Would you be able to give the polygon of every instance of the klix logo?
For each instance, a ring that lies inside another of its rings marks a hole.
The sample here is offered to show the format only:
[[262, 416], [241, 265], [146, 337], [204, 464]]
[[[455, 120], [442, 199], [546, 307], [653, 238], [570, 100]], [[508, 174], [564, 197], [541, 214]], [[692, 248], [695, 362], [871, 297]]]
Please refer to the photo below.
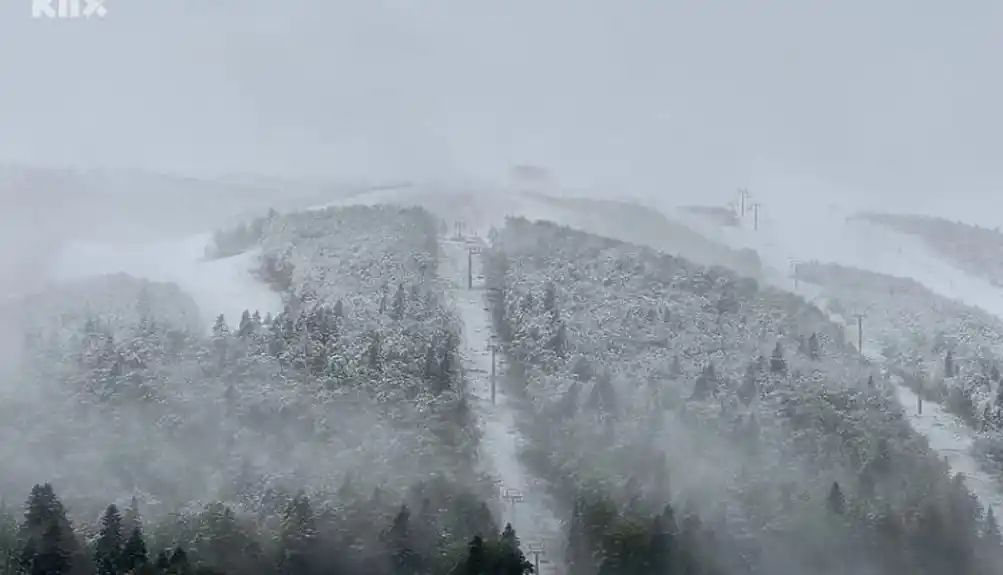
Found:
[[32, 18], [86, 19], [93, 18], [104, 18], [107, 14], [106, 0], [32, 0]]

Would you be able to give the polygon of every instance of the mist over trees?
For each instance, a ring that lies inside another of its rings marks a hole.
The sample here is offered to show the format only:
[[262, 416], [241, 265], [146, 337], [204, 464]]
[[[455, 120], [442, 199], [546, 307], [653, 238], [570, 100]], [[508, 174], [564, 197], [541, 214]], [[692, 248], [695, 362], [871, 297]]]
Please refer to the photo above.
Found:
[[[491, 455], [475, 412], [463, 346], [467, 320], [455, 308], [455, 296], [467, 287], [443, 272], [445, 223], [423, 209], [381, 205], [269, 214], [215, 234], [207, 258], [256, 252], [255, 275], [282, 296], [282, 310], [253, 310], [202, 325], [192, 299], [175, 287], [121, 275], [70, 285], [25, 301], [27, 324], [18, 391], [0, 402], [0, 564], [4, 573], [89, 574], [163, 573], [516, 575], [535, 571], [539, 541], [526, 542], [507, 522], [498, 484], [484, 463]], [[542, 573], [560, 566], [573, 575], [874, 573], [999, 574], [1001, 533], [991, 509], [985, 510], [906, 422], [885, 373], [861, 357], [823, 312], [801, 299], [719, 267], [706, 267], [661, 252], [548, 223], [511, 218], [491, 233], [480, 260], [486, 289], [469, 292], [485, 299], [503, 362], [499, 384], [514, 399], [523, 465], [545, 488], [564, 527], [543, 553]], [[966, 374], [973, 359], [965, 354], [951, 356]]]

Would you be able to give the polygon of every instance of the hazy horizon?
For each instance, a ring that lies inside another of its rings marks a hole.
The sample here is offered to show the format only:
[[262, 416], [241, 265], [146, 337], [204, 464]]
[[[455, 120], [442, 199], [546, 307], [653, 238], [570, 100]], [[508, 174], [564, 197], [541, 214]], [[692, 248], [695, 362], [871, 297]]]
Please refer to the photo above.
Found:
[[[1003, 4], [982, 0], [955, 6], [931, 1], [867, 3], [857, 0], [819, 8], [790, 0], [740, 3], [514, 1], [490, 5], [445, 0], [350, 2], [196, 0], [107, 1], [108, 16], [99, 20], [32, 20], [29, 0], [13, 0], [0, 7], [0, 65], [8, 77], [0, 111], [6, 137], [0, 145], [0, 161], [53, 165], [130, 168], [208, 175], [254, 173], [290, 177], [409, 177], [498, 179], [516, 162], [548, 166], [564, 186], [606, 189], [616, 195], [717, 199], [740, 185], [789, 197], [794, 192], [914, 205], [921, 211], [965, 212], [987, 224], [997, 220], [989, 208], [1003, 179], [997, 136], [1003, 126], [1003, 82], [988, 72], [995, 57], [1003, 55]], [[961, 199], [980, 206], [968, 211], [949, 205]]]

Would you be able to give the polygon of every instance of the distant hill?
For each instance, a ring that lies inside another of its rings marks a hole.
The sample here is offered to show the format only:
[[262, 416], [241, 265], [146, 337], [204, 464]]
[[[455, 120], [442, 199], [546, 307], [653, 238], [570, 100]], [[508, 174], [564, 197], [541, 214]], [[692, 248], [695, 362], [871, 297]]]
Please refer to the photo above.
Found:
[[714, 241], [685, 225], [669, 218], [656, 209], [635, 202], [587, 198], [555, 198], [537, 194], [532, 195], [538, 201], [565, 208], [572, 217], [564, 223], [591, 233], [610, 237], [619, 240], [649, 246], [706, 265], [718, 265], [734, 270], [746, 277], [759, 278], [761, 274], [761, 265], [758, 255], [752, 250], [735, 250]]
[[113, 333], [135, 327], [144, 314], [149, 318], [168, 327], [196, 332], [201, 332], [199, 311], [195, 301], [175, 284], [150, 281], [125, 274], [112, 274], [85, 279], [52, 287], [24, 298], [18, 304], [24, 326], [47, 333], [64, 329], [76, 329], [82, 327], [90, 317], [111, 328]]
[[137, 171], [89, 170], [0, 166], [0, 246], [0, 295], [38, 288], [47, 277], [49, 261], [67, 240], [106, 242], [145, 242], [200, 233], [222, 226], [234, 224], [265, 212], [269, 208], [289, 210], [326, 202], [357, 190], [349, 186], [276, 180], [221, 181]]

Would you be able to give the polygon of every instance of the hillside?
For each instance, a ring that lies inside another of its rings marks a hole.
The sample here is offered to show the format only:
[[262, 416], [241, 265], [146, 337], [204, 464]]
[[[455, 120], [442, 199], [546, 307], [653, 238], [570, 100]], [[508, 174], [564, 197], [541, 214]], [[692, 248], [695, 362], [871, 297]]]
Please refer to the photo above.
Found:
[[981, 310], [938, 295], [911, 279], [894, 277], [837, 265], [812, 263], [798, 265], [798, 277], [802, 281], [817, 287], [829, 310], [848, 318], [861, 314], [865, 315], [866, 339], [875, 344], [892, 373], [926, 400], [940, 403], [980, 435], [975, 441], [973, 452], [984, 467], [1000, 482], [1003, 474], [1003, 407], [1000, 368], [1003, 357], [1003, 321]]
[[[151, 546], [192, 550], [192, 560], [201, 566], [239, 565], [242, 572], [270, 574], [259, 558], [278, 557], [294, 533], [341, 551], [345, 572], [397, 573], [388, 557], [420, 557], [426, 573], [442, 575], [479, 558], [475, 534], [487, 533], [492, 556], [525, 561], [514, 533], [497, 536], [503, 522], [517, 526], [526, 550], [543, 550], [545, 575], [562, 566], [575, 575], [654, 573], [864, 573], [995, 574], [1000, 552], [995, 521], [911, 428], [881, 370], [863, 360], [825, 313], [801, 299], [726, 270], [548, 222], [511, 218], [483, 244], [477, 238], [443, 238], [450, 226], [424, 208], [373, 204], [269, 214], [218, 234], [229, 253], [254, 262], [253, 273], [282, 299], [282, 312], [219, 316], [208, 333], [178, 324], [195, 305], [179, 288], [117, 275], [81, 283], [95, 294], [41, 305], [49, 313], [25, 350], [27, 390], [1, 405], [0, 430], [13, 439], [0, 453], [6, 463], [0, 495], [18, 498], [38, 477], [51, 480], [83, 527], [109, 501], [142, 509]], [[552, 208], [570, 220], [626, 232], [632, 210], [586, 199]], [[501, 343], [499, 397], [489, 387], [491, 330]], [[649, 241], [676, 241], [652, 218]], [[50, 486], [34, 488], [28, 507], [52, 497]], [[315, 549], [307, 554], [326, 565], [340, 564]], [[452, 213], [462, 220], [466, 212], [454, 196]], [[921, 292], [902, 286], [914, 301], [925, 301]], [[881, 301], [864, 289], [861, 301]]]
[[28, 330], [49, 333], [65, 330], [71, 332], [81, 330], [90, 320], [116, 329], [137, 325], [145, 318], [155, 318], [171, 329], [195, 332], [202, 330], [198, 308], [193, 299], [176, 285], [133, 277], [126, 274], [115, 274], [88, 278], [55, 286], [19, 299], [17, 305]]
[[[421, 225], [429, 219], [419, 211], [362, 208], [287, 216], [263, 237], [264, 262], [276, 254], [286, 255], [297, 268], [282, 287], [288, 308], [274, 317], [262, 317], [250, 309], [243, 318], [219, 317], [210, 334], [172, 329], [171, 314], [191, 313], [191, 300], [182, 299], [151, 306], [148, 320], [124, 292], [135, 282], [123, 276], [89, 283], [95, 305], [108, 304], [100, 322], [87, 322], [87, 301], [62, 299], [69, 306], [79, 304], [72, 323], [60, 324], [61, 341], [40, 332], [28, 349], [31, 378], [45, 403], [33, 393], [3, 405], [5, 434], [38, 444], [41, 456], [27, 456], [20, 441], [6, 444], [4, 490], [11, 495], [25, 492], [33, 477], [45, 477], [65, 487], [62, 495], [80, 504], [138, 495], [151, 514], [159, 515], [195, 501], [224, 500], [240, 503], [240, 486], [322, 489], [345, 480], [350, 469], [363, 483], [401, 490], [436, 471], [476, 488], [471, 459], [478, 434], [467, 424], [455, 354], [456, 323], [442, 304], [442, 287], [435, 279], [436, 236]], [[417, 270], [421, 262], [431, 262], [422, 281]], [[181, 464], [188, 470], [183, 478], [170, 472]]]
[[1003, 287], [1003, 235], [997, 227], [992, 229], [934, 217], [926, 216], [868, 212], [859, 214], [858, 218], [881, 225], [893, 230], [918, 237], [934, 253], [960, 270], [985, 279], [998, 287]]
[[[525, 455], [559, 487], [582, 483], [658, 497], [668, 481], [659, 461], [667, 462], [673, 487], [716, 519], [715, 532], [729, 541], [727, 560], [735, 571], [826, 573], [837, 568], [866, 573], [882, 563], [888, 540], [864, 544], [876, 520], [894, 523], [912, 538], [942, 540], [942, 536], [922, 532], [957, 505], [971, 506], [970, 497], [905, 420], [889, 386], [843, 340], [842, 329], [799, 297], [764, 288], [720, 269], [699, 267], [680, 259], [550, 224], [514, 219], [494, 237], [488, 267], [497, 326], [514, 373], [513, 385], [521, 385], [527, 399], [527, 432], [538, 444]], [[926, 549], [905, 547], [899, 559], [914, 567], [892, 572], [913, 572], [933, 559]], [[847, 501], [845, 514], [834, 525], [823, 518], [826, 497]], [[978, 534], [981, 519], [968, 514], [957, 529]]]
[[564, 218], [545, 218], [592, 233], [652, 247], [706, 265], [721, 265], [748, 277], [759, 278], [762, 272], [759, 258], [755, 251], [747, 249], [735, 250], [712, 240], [680, 222], [669, 218], [655, 208], [632, 202], [586, 198], [556, 198], [538, 194], [530, 194], [540, 203], [562, 209]]
[[[515, 512], [502, 510], [489, 471], [509, 478], [513, 469], [490, 469], [485, 459], [497, 460], [498, 430], [490, 430], [494, 443], [479, 446], [486, 405], [470, 406], [484, 391], [469, 395], [468, 357], [459, 355], [460, 340], [469, 346], [468, 319], [454, 315], [459, 267], [466, 254], [451, 244], [444, 255], [436, 236], [441, 224], [421, 209], [380, 206], [336, 208], [272, 216], [248, 247], [258, 253], [258, 276], [279, 291], [287, 307], [276, 315], [247, 311], [238, 319], [219, 316], [209, 334], [177, 327], [170, 318], [193, 305], [177, 288], [117, 275], [83, 283], [91, 298], [59, 300], [85, 288], [65, 285], [37, 302], [54, 300], [69, 311], [47, 314], [25, 349], [26, 372], [20, 384], [33, 391], [12, 396], [0, 406], [0, 429], [8, 440], [0, 450], [5, 466], [0, 495], [15, 499], [38, 477], [53, 481], [32, 487], [24, 520], [0, 508], [0, 554], [6, 562], [59, 557], [78, 568], [91, 563], [103, 570], [109, 548], [152, 573], [201, 572], [284, 573], [291, 558], [325, 572], [396, 574], [402, 561], [432, 575], [452, 574], [458, 565], [525, 574], [530, 565], [511, 526], [502, 529], [497, 519]], [[681, 529], [693, 542], [657, 543], [675, 524], [672, 508], [661, 502], [651, 509], [627, 508], [603, 493], [582, 494], [582, 500], [613, 514], [579, 519], [576, 524], [600, 535], [574, 541], [580, 551], [613, 569], [622, 553], [621, 534], [634, 533], [629, 558], [636, 568], [662, 565], [659, 572], [674, 572], [683, 565], [712, 565], [711, 536], [689, 510]], [[96, 527], [91, 520], [107, 502], [114, 502]], [[440, 261], [447, 261], [447, 276], [439, 277]], [[114, 533], [131, 533], [127, 542], [115, 539]], [[561, 549], [547, 548], [557, 559]]]

